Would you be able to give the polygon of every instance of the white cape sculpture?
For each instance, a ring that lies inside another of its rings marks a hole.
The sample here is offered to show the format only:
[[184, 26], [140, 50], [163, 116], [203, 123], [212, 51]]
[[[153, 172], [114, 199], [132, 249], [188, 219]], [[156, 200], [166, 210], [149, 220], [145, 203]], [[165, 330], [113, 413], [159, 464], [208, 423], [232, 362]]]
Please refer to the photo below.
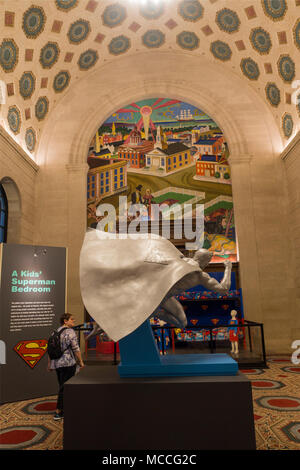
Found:
[[200, 284], [209, 289], [222, 293], [226, 293], [230, 287], [231, 275], [231, 263], [226, 260], [224, 278], [220, 283], [202, 271], [211, 258], [212, 253], [205, 250], [197, 251], [193, 259], [185, 258], [182, 254], [170, 241], [157, 235], [149, 234], [118, 234], [89, 229], [85, 236], [80, 256], [80, 275], [81, 293], [84, 304], [88, 312], [112, 340], [116, 342], [134, 331], [147, 319], [152, 316], [159, 305], [163, 310], [159, 318], [182, 328], [186, 326], [186, 319], [184, 311], [181, 305], [174, 296], [187, 289]]

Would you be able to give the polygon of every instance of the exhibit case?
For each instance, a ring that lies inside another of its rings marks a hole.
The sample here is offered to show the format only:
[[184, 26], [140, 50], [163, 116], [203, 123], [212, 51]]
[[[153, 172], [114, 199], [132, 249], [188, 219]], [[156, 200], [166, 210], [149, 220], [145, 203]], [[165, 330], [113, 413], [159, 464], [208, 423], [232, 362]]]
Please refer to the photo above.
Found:
[[[231, 353], [231, 343], [227, 326], [223, 326], [215, 327], [211, 325], [204, 325], [194, 326], [190, 328], [180, 329], [166, 325], [162, 326], [164, 327], [153, 325], [154, 336], [160, 336], [159, 344], [161, 344], [162, 354], [180, 354], [184, 353], [189, 354], [223, 353], [231, 355], [238, 364], [240, 369], [251, 368], [267, 368], [263, 324], [244, 320], [243, 325], [238, 327], [238, 353]], [[167, 342], [166, 338], [171, 338]]]

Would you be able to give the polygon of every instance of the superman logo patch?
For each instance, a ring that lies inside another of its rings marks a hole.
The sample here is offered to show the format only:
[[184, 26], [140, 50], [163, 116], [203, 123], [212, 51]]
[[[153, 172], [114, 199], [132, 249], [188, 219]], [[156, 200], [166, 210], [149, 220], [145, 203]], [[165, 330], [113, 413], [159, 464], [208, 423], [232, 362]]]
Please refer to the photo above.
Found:
[[16, 353], [33, 369], [36, 365], [44, 355], [47, 350], [47, 340], [43, 339], [41, 340], [33, 340], [21, 341], [13, 348]]

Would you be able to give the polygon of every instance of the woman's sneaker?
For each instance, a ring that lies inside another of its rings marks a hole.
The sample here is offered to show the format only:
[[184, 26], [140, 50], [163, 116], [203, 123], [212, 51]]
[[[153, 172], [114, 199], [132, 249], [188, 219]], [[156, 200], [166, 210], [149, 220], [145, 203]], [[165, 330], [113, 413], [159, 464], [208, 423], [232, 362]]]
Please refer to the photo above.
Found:
[[55, 414], [53, 418], [55, 420], [59, 420], [63, 419], [63, 413], [61, 412], [59, 413], [55, 413]]

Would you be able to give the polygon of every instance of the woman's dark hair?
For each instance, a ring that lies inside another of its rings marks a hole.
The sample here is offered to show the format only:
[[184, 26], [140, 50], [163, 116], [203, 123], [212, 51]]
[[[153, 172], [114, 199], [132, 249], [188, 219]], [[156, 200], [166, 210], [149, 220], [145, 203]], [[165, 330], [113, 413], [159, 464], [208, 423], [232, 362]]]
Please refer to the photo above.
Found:
[[64, 322], [69, 320], [72, 316], [73, 315], [69, 313], [65, 313], [61, 315], [60, 320], [60, 324], [63, 325], [64, 325]]

